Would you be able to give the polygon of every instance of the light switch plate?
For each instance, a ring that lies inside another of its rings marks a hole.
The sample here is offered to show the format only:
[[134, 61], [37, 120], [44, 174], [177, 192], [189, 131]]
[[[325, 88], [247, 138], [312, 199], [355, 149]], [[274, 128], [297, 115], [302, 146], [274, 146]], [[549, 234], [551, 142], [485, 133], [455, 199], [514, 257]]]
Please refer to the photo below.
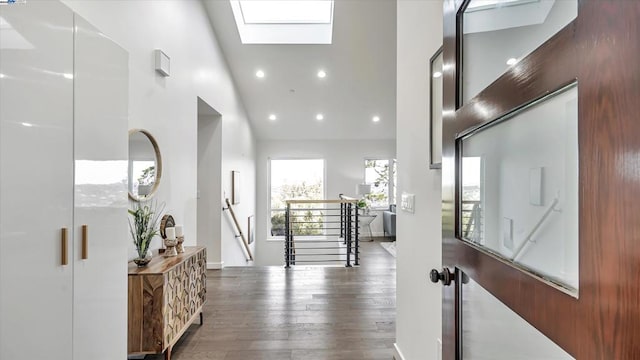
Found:
[[415, 212], [414, 206], [415, 202], [415, 195], [413, 194], [403, 192], [401, 195], [401, 209], [406, 212], [413, 213]]

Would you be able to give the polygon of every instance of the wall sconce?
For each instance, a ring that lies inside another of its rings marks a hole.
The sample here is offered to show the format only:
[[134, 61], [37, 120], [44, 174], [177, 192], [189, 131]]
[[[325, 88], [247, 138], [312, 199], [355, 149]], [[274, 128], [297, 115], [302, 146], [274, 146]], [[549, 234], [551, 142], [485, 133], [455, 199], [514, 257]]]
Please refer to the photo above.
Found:
[[170, 58], [162, 51], [158, 49], [154, 50], [155, 56], [155, 70], [162, 75], [166, 77], [170, 77]]

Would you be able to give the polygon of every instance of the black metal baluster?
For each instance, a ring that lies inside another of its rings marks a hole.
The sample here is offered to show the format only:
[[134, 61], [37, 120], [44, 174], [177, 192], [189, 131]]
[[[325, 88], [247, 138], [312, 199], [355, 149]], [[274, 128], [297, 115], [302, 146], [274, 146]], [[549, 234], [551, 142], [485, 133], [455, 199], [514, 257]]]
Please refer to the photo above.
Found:
[[346, 229], [347, 227], [346, 234], [347, 247], [346, 254], [346, 267], [351, 267], [351, 254], [352, 248], [351, 250], [352, 240], [352, 223], [351, 219], [352, 213], [352, 204], [350, 203], [346, 205], [347, 207], [347, 216]]
[[358, 210], [356, 207], [355, 212], [355, 221], [354, 219], [355, 227], [355, 265], [359, 265], [359, 227]]
[[290, 268], [291, 253], [290, 234], [289, 220], [290, 218], [290, 204], [287, 204], [286, 210], [285, 213], [285, 256], [286, 268]]

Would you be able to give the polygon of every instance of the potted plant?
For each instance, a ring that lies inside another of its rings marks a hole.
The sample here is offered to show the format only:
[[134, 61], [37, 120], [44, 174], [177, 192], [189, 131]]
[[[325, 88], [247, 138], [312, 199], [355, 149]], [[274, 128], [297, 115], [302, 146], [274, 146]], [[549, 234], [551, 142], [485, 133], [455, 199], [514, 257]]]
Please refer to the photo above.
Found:
[[137, 253], [138, 257], [133, 260], [139, 267], [146, 266], [151, 260], [151, 256], [149, 249], [152, 240], [159, 232], [159, 226], [160, 214], [164, 208], [164, 204], [160, 210], [156, 202], [151, 205], [136, 203], [135, 208], [127, 210], [131, 216], [129, 219], [129, 224], [130, 230]]
[[283, 213], [277, 213], [271, 217], [271, 235], [274, 236], [284, 236], [285, 234], [285, 214]]
[[369, 212], [369, 204], [367, 200], [363, 198], [363, 199], [358, 200], [358, 201], [356, 204], [357, 208], [362, 210], [364, 214], [368, 214]]

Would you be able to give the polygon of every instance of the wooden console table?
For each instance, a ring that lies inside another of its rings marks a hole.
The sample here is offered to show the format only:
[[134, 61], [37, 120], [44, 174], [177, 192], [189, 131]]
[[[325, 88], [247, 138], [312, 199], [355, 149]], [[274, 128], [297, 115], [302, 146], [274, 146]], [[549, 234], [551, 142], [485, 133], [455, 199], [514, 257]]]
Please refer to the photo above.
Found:
[[133, 262], [129, 263], [128, 272], [128, 351], [129, 355], [153, 354], [165, 353], [165, 359], [170, 360], [173, 346], [199, 315], [201, 324], [203, 320], [202, 312], [206, 297], [206, 248], [200, 247], [185, 247], [185, 252], [173, 257], [166, 257], [156, 253], [153, 259], [146, 267], [138, 268]]

